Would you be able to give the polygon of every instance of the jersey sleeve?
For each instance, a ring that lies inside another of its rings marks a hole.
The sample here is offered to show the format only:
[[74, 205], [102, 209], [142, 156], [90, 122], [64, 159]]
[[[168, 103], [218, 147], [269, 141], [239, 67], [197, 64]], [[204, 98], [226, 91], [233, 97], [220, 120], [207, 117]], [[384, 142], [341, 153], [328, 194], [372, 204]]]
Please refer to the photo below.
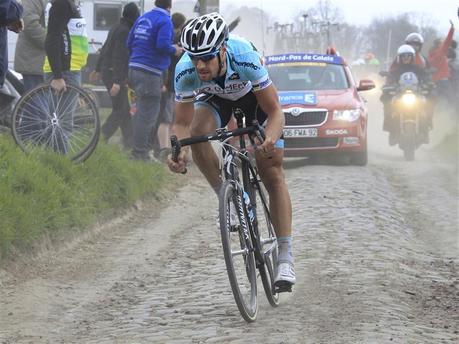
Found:
[[264, 89], [273, 83], [270, 78], [266, 68], [263, 64], [260, 56], [257, 51], [252, 50], [243, 54], [234, 56], [232, 61], [236, 67], [237, 71], [245, 76], [245, 78], [251, 82], [253, 91], [256, 92]]
[[195, 91], [199, 86], [199, 79], [196, 73], [195, 69], [193, 65], [186, 54], [184, 54], [177, 64], [175, 70], [174, 81], [175, 97], [175, 101], [184, 103], [187, 102], [193, 102], [195, 97]]

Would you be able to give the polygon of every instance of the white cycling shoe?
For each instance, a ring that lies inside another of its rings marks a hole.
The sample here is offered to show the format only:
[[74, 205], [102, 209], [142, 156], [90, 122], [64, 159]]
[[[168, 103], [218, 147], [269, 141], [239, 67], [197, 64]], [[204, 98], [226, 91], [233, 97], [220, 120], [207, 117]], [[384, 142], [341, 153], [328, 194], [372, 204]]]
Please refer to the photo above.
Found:
[[283, 292], [292, 292], [292, 287], [296, 282], [296, 278], [293, 264], [287, 262], [283, 262], [278, 265], [276, 270], [277, 270], [276, 276], [274, 280], [274, 290], [276, 293]]

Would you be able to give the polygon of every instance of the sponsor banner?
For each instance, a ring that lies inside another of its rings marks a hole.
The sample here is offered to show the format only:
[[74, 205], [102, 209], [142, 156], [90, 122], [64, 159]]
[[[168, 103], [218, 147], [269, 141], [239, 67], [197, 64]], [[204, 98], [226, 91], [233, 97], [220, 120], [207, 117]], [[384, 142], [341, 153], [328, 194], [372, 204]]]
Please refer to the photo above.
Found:
[[279, 92], [279, 101], [281, 105], [297, 104], [310, 105], [316, 105], [317, 103], [317, 96], [315, 92]]
[[265, 61], [266, 65], [273, 64], [283, 63], [314, 62], [320, 62], [334, 64], [343, 64], [343, 60], [341, 56], [334, 55], [312, 54], [301, 54], [295, 53], [297, 54], [286, 54], [274, 55], [266, 56]]

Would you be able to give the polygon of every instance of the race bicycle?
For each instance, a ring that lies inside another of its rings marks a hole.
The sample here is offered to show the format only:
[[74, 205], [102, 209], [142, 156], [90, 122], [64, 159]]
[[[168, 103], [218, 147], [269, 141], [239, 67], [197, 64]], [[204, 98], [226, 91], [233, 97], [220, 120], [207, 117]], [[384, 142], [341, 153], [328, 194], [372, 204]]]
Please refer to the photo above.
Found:
[[[251, 143], [255, 146], [254, 136], [261, 142], [264, 137], [264, 130], [255, 119], [249, 127], [243, 127], [244, 113], [239, 108], [233, 110], [233, 116], [237, 119], [238, 128], [233, 130], [222, 128], [208, 135], [186, 138], [178, 140], [176, 136], [171, 136], [172, 154], [172, 159], [177, 162], [181, 147], [198, 143], [213, 141], [220, 143], [222, 160], [221, 167], [221, 174], [223, 181], [219, 194], [219, 223], [226, 267], [233, 295], [242, 317], [248, 322], [255, 322], [258, 312], [257, 289], [257, 268], [261, 279], [266, 296], [271, 306], [276, 307], [279, 303], [279, 292], [288, 290], [274, 290], [274, 268], [276, 264], [278, 252], [276, 235], [272, 223], [266, 191], [262, 183], [252, 155], [246, 147], [245, 134], [249, 137]], [[238, 148], [229, 143], [233, 137], [239, 137], [239, 144]]]

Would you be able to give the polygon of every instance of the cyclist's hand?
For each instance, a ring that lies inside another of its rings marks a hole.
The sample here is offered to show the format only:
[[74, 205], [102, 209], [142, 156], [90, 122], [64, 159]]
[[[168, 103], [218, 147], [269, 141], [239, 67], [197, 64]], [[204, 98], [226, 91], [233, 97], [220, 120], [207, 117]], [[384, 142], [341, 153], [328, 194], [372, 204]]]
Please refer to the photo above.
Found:
[[177, 162], [173, 161], [172, 159], [172, 155], [169, 155], [167, 160], [167, 164], [169, 168], [172, 172], [179, 173], [183, 173], [186, 171], [187, 161], [188, 163], [187, 155], [187, 151], [186, 149], [182, 149], [178, 157]]
[[119, 92], [121, 87], [120, 86], [119, 84], [114, 83], [111, 88], [109, 93], [110, 93], [111, 98], [112, 97], [116, 97], [117, 96]]
[[64, 79], [60, 78], [61, 79], [53, 79], [50, 84], [53, 89], [59, 92], [62, 91], [66, 92], [66, 83]]
[[[275, 150], [275, 145], [276, 141], [270, 136], [266, 136], [265, 140], [264, 141], [261, 145], [257, 143], [257, 151], [259, 151], [262, 156], [267, 158], [271, 158]], [[256, 143], [259, 139], [255, 139]]]

